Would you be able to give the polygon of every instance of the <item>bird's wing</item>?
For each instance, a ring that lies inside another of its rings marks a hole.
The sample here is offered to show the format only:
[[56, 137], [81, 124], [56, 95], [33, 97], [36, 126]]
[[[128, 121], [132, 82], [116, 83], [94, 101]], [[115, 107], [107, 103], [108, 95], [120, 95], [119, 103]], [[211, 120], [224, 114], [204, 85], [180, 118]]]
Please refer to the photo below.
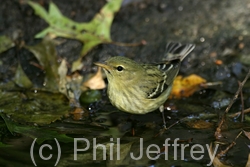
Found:
[[148, 89], [147, 94], [148, 98], [152, 98], [151, 99], [159, 97], [162, 93], [172, 85], [173, 81], [177, 74], [179, 70], [180, 64], [180, 59], [176, 59], [169, 62], [157, 65], [156, 68], [158, 69], [158, 73], [154, 75], [158, 78], [154, 81], [156, 82], [149, 85], [153, 85]]
[[170, 61], [176, 59], [180, 59], [182, 61], [195, 47], [195, 45], [193, 44], [183, 44], [179, 43], [169, 42], [169, 44], [168, 42], [166, 46], [165, 55], [163, 57], [164, 60], [166, 60]]
[[[145, 87], [145, 91], [147, 92], [146, 96], [151, 99], [159, 97], [162, 93], [163, 92], [169, 88], [172, 84], [179, 71], [181, 62], [195, 47], [195, 45], [191, 44], [181, 45], [183, 44], [170, 42], [166, 46], [166, 50], [165, 55], [172, 56], [167, 62], [152, 65], [151, 68], [153, 66], [158, 69], [153, 71], [151, 74], [152, 69], [146, 69], [150, 65], [147, 65], [144, 67], [146, 70], [148, 75], [154, 75], [154, 79], [152, 80], [147, 81], [149, 86]], [[155, 72], [158, 71], [157, 73]]]
[[180, 68], [181, 61], [195, 48], [195, 45], [193, 44], [186, 44], [182, 45], [181, 43], [177, 43], [171, 42], [166, 45], [165, 58], [166, 56], [168, 57], [168, 61], [157, 65], [158, 70], [161, 72], [161, 75], [159, 75], [159, 79], [157, 83], [155, 83], [155, 87], [151, 88], [151, 89], [148, 94], [148, 98], [156, 98], [159, 96], [167, 89], [172, 85], [174, 79], [178, 73]]

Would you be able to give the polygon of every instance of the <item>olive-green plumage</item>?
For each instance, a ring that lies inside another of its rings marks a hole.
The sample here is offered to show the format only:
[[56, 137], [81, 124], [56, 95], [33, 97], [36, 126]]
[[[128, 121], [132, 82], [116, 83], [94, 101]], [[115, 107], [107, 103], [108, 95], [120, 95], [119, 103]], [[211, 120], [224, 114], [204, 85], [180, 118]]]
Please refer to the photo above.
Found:
[[171, 91], [174, 78], [175, 78], [178, 73], [180, 66], [181, 61], [194, 49], [194, 45], [182, 45], [178, 43], [169, 43], [167, 46], [167, 54], [174, 54], [177, 58], [173, 59], [170, 61], [158, 64], [141, 64], [134, 61], [128, 58], [119, 56], [110, 58], [104, 64], [98, 63], [94, 63], [103, 68], [107, 76], [108, 82], [108, 88], [107, 92], [111, 103], [119, 109], [123, 111], [135, 114], [145, 114], [149, 112], [153, 111], [162, 106], [167, 99]]

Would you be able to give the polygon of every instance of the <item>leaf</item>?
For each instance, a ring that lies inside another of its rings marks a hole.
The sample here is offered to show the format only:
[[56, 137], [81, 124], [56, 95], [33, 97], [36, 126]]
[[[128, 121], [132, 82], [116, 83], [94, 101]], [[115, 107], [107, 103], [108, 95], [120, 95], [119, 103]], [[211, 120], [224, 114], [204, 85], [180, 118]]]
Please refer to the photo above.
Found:
[[15, 44], [9, 37], [2, 35], [4, 36], [0, 36], [0, 53], [1, 53], [15, 46]]
[[81, 62], [81, 58], [77, 59], [77, 60], [73, 62], [71, 71], [73, 71], [73, 72], [77, 70], [82, 68], [83, 67], [83, 63]]
[[64, 134], [61, 134], [56, 131], [52, 130], [48, 130], [44, 128], [37, 128], [39, 127], [21, 125], [18, 124], [9, 120], [7, 117], [3, 116], [2, 116], [7, 126], [9, 131], [12, 133], [16, 132], [32, 138], [34, 139], [38, 139], [35, 141], [39, 144], [40, 144], [46, 140], [54, 140], [54, 138], [62, 142], [68, 143], [69, 142], [73, 142], [74, 140], [73, 138], [69, 137]]
[[98, 66], [98, 70], [96, 74], [91, 78], [83, 84], [83, 86], [91, 89], [104, 89], [106, 86], [102, 76], [101, 68], [99, 67]]
[[108, 43], [112, 41], [110, 35], [110, 30], [112, 22], [114, 18], [114, 13], [118, 11], [121, 5], [122, 0], [109, 0], [107, 3], [100, 11], [90, 22], [86, 23], [79, 23], [69, 19], [63, 16], [59, 10], [53, 2], [50, 2], [49, 7], [49, 11], [47, 12], [38, 4], [28, 0], [28, 4], [35, 10], [36, 14], [45, 20], [50, 26], [35, 36], [37, 38], [41, 38], [48, 34], [52, 34], [53, 37], [63, 37], [67, 38], [76, 39], [80, 41], [84, 44], [83, 48], [81, 52], [81, 57], [74, 62], [72, 67], [72, 71], [75, 71], [81, 68], [81, 58], [87, 54], [92, 48], [99, 44], [104, 43]]
[[105, 131], [102, 131], [101, 135], [104, 136], [112, 136], [114, 138], [121, 138], [125, 133], [126, 132], [122, 132], [116, 127], [109, 127], [109, 129]]
[[240, 61], [241, 63], [246, 65], [250, 65], [250, 55], [248, 54], [242, 54], [244, 55], [240, 55]]
[[42, 42], [34, 46], [26, 46], [27, 49], [33, 53], [38, 60], [41, 66], [44, 68], [45, 74], [44, 86], [46, 87], [46, 90], [58, 92], [59, 76], [58, 71], [59, 65], [57, 61], [57, 55], [54, 43], [50, 40], [46, 38], [44, 38]]
[[41, 6], [37, 3], [31, 2], [33, 1], [28, 1], [28, 4], [34, 9], [35, 13], [36, 14], [43, 18], [46, 22], [49, 22], [50, 20], [49, 16], [47, 14], [46, 10]]
[[[121, 143], [116, 144], [112, 143], [112, 151], [113, 155], [111, 155], [110, 154], [111, 151], [110, 150], [111, 146], [110, 148], [111, 143], [107, 143], [106, 145], [107, 153], [108, 157], [111, 157], [112, 156], [113, 160], [109, 160], [108, 158], [108, 163], [107, 161], [108, 166], [120, 166], [124, 165], [125, 160], [126, 162], [126, 157], [128, 157], [130, 153], [131, 147], [134, 142], [128, 142], [130, 143], [120, 144]], [[117, 155], [118, 153], [119, 157], [117, 157]], [[116, 148], [118, 147], [119, 149]]]
[[[222, 163], [221, 162], [217, 156], [215, 156], [213, 160], [213, 166], [216, 167], [230, 167], [232, 166], [225, 165]], [[212, 144], [210, 144], [210, 149], [208, 150], [209, 154], [210, 155], [214, 155], [214, 152]], [[210, 158], [211, 160], [211, 157]]]
[[250, 132], [245, 131], [243, 130], [244, 133], [246, 137], [250, 140]]
[[20, 123], [31, 123], [41, 125], [48, 124], [57, 120], [61, 119], [63, 116], [68, 114], [70, 109], [69, 102], [68, 100], [63, 94], [57, 93], [41, 92], [43, 91], [33, 92], [29, 91], [25, 92], [24, 91], [20, 92], [16, 91], [0, 91], [0, 105], [1, 107], [0, 112], [4, 113], [10, 117], [14, 120]]
[[197, 129], [204, 129], [213, 128], [214, 124], [213, 123], [202, 120], [197, 120], [193, 121], [190, 121], [186, 123], [189, 127]]
[[17, 85], [23, 88], [31, 88], [33, 84], [32, 83], [25, 73], [24, 72], [19, 62], [18, 67], [15, 74], [14, 81]]
[[71, 105], [78, 107], [79, 107], [78, 102], [78, 100], [81, 94], [81, 90], [80, 88], [83, 78], [80, 74], [76, 72], [71, 75], [67, 75], [68, 68], [67, 67], [67, 63], [65, 59], [63, 59], [58, 69], [58, 73], [60, 77], [59, 86], [59, 91], [64, 94], [70, 99], [71, 103]]
[[183, 78], [183, 76], [177, 76], [175, 80], [174, 81], [172, 91], [170, 95], [170, 98], [176, 98], [187, 97], [191, 96], [194, 92], [200, 89], [200, 84], [202, 84], [206, 82], [206, 80], [199, 76], [194, 74], [191, 75], [187, 77]]
[[5, 144], [1, 142], [0, 143], [0, 148], [7, 147], [11, 147], [13, 146]]
[[249, 167], [250, 165], [250, 153], [248, 156], [248, 160], [246, 166], [247, 167]]
[[69, 89], [68, 90], [67, 95], [70, 99], [75, 100], [77, 101], [74, 101], [78, 103], [79, 98], [82, 92], [81, 87], [82, 82], [83, 80], [83, 76], [76, 72], [71, 75], [67, 77], [67, 82], [68, 88], [71, 88]]
[[59, 92], [60, 92], [66, 95], [67, 97], [67, 73], [68, 69], [67, 67], [67, 63], [65, 59], [64, 58], [61, 62], [61, 63], [58, 69], [58, 75], [60, 76], [59, 79], [60, 77], [59, 82]]
[[78, 107], [77, 107], [74, 109], [75, 110], [70, 113], [73, 117], [73, 120], [78, 120], [76, 121], [81, 120], [85, 119], [84, 118], [89, 116], [89, 115], [85, 113], [89, 113], [88, 112], [86, 109]]

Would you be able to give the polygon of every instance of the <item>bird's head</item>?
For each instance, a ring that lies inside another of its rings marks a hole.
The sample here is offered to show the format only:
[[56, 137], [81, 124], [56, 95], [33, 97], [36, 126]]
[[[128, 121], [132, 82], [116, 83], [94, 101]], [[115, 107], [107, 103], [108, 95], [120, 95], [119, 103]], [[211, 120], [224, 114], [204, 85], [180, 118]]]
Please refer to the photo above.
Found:
[[95, 63], [95, 65], [96, 65], [103, 68], [107, 76], [109, 82], [113, 82], [112, 81], [116, 82], [121, 81], [125, 81], [125, 82], [130, 80], [137, 76], [140, 71], [141, 67], [139, 64], [132, 60], [128, 58], [120, 56], [115, 56], [117, 57], [112, 57], [105, 61], [105, 63]]

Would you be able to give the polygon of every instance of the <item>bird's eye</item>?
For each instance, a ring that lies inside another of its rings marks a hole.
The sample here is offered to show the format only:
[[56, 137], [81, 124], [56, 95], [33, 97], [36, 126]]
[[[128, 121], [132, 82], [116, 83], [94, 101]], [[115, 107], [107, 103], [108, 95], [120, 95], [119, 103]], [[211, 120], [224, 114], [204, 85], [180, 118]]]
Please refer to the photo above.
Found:
[[121, 66], [117, 66], [117, 69], [118, 71], [122, 71], [124, 68]]

